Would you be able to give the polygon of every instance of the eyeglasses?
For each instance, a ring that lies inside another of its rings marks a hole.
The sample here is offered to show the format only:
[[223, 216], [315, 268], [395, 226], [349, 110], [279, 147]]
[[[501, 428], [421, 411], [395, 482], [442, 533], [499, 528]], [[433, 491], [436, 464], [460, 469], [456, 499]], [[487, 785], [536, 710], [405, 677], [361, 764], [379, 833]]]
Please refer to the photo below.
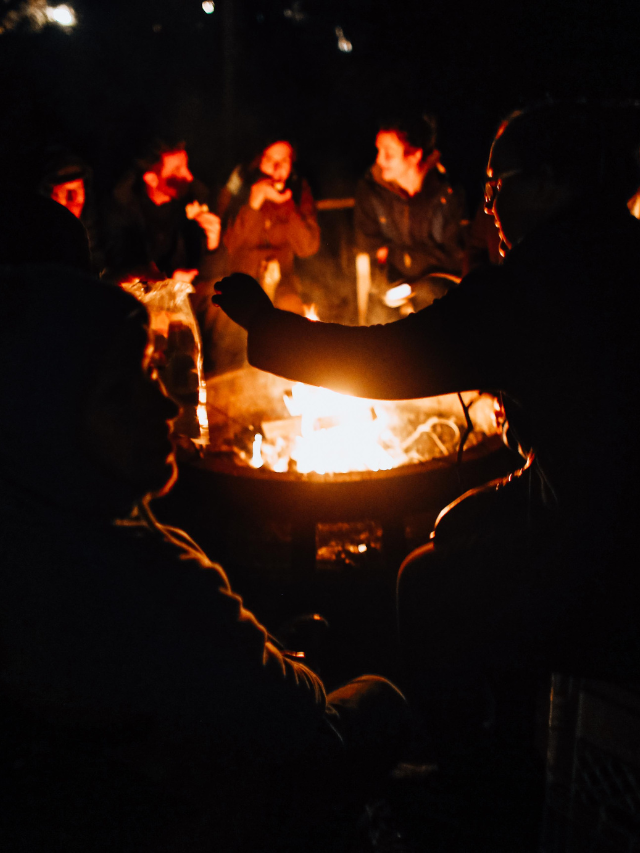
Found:
[[498, 177], [490, 179], [485, 183], [484, 192], [484, 196], [485, 200], [484, 205], [484, 209], [486, 213], [491, 213], [497, 196], [501, 189], [504, 179], [521, 173], [523, 169], [514, 169], [503, 173]]

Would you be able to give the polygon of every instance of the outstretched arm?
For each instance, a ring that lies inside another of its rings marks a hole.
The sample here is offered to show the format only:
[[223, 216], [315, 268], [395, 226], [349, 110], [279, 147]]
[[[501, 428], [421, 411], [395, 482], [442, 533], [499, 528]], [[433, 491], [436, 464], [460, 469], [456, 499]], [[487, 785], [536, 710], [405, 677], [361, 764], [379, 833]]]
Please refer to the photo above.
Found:
[[312, 321], [275, 308], [257, 283], [248, 276], [234, 275], [222, 280], [216, 287], [219, 294], [212, 299], [249, 332], [248, 351], [250, 363], [259, 368], [297, 381], [328, 387], [341, 392], [374, 399], [409, 399], [499, 385], [500, 359], [496, 357], [490, 336], [496, 321], [496, 309], [500, 289], [484, 276], [476, 274], [441, 300], [417, 313], [397, 322], [372, 327], [353, 327]]

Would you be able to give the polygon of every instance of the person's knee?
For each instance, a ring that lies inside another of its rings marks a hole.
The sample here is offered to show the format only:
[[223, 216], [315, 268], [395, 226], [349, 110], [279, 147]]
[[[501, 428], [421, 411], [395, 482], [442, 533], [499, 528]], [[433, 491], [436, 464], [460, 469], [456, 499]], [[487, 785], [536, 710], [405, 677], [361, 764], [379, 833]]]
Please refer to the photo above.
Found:
[[434, 544], [430, 542], [416, 549], [407, 556], [400, 567], [397, 580], [398, 595], [403, 590], [413, 587], [414, 583], [423, 578], [425, 572], [433, 559], [434, 549]]

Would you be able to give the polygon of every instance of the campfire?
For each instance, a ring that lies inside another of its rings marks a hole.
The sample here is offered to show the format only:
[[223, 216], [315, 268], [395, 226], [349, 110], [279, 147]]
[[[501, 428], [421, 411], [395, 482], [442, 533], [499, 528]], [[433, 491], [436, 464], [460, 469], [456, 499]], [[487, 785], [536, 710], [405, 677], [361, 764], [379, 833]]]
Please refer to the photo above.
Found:
[[235, 465], [295, 476], [322, 478], [361, 472], [380, 472], [455, 455], [464, 435], [465, 447], [469, 448], [497, 432], [494, 397], [474, 391], [462, 394], [463, 406], [457, 394], [424, 399], [393, 402], [362, 399], [299, 383], [293, 383], [248, 367], [209, 380], [207, 391], [211, 454], [231, 460]]

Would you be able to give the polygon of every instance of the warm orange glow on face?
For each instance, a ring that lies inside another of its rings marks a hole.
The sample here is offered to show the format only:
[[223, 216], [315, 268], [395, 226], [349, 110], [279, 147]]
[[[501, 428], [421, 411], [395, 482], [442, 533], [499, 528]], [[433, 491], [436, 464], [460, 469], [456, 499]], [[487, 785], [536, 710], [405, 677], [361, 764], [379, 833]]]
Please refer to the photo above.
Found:
[[293, 150], [291, 145], [285, 141], [280, 141], [271, 145], [264, 150], [259, 166], [261, 172], [270, 177], [276, 182], [286, 182], [291, 172], [293, 160]]
[[376, 163], [380, 168], [383, 180], [402, 184], [406, 180], [407, 176], [415, 173], [422, 159], [422, 149], [409, 149], [395, 131], [380, 131], [376, 137], [376, 145], [378, 152]]
[[143, 175], [151, 199], [157, 204], [162, 204], [179, 198], [184, 195], [189, 185], [193, 180], [193, 174], [189, 171], [188, 156], [185, 150], [181, 149], [176, 151], [164, 152], [157, 164]]
[[51, 191], [51, 198], [58, 203], [66, 207], [75, 217], [80, 218], [85, 202], [86, 195], [83, 178], [54, 185]]

